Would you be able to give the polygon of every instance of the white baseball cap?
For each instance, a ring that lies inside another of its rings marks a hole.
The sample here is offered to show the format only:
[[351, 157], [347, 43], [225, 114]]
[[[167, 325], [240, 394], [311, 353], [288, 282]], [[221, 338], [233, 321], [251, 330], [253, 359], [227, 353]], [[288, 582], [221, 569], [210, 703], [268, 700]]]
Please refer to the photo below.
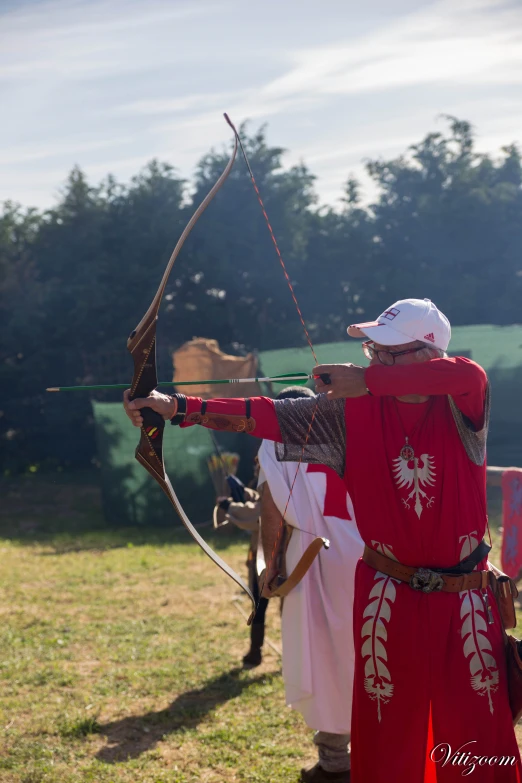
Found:
[[448, 318], [428, 299], [404, 299], [396, 302], [381, 314], [376, 321], [355, 324], [348, 327], [347, 331], [350, 337], [367, 337], [379, 344], [389, 346], [402, 344], [415, 341], [421, 341], [440, 349], [446, 351], [451, 337], [451, 328]]

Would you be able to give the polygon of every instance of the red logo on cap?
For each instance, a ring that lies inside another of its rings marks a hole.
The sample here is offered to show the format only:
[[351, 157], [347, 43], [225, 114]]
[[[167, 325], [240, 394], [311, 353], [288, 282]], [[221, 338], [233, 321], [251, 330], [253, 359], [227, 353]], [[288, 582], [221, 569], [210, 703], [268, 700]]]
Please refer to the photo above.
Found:
[[401, 311], [395, 308], [391, 308], [390, 310], [386, 311], [382, 314], [382, 317], [386, 318], [389, 320], [393, 320], [400, 312]]
[[430, 333], [426, 335], [425, 334], [424, 339], [429, 341], [433, 343], [435, 342], [435, 338], [433, 333]]

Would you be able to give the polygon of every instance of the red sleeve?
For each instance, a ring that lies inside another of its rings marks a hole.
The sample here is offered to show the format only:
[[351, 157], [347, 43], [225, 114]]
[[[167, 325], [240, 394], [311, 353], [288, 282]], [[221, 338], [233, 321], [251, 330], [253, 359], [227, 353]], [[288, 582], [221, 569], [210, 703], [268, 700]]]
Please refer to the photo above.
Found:
[[[256, 437], [273, 441], [282, 442], [282, 437], [273, 401], [266, 397], [254, 397], [249, 399], [251, 404], [251, 417], [255, 422], [255, 428], [250, 434]], [[207, 412], [212, 413], [245, 416], [245, 398], [224, 398], [207, 400]], [[195, 397], [187, 397], [187, 414], [195, 413], [201, 411], [202, 399]], [[193, 423], [181, 423], [181, 427], [193, 426]]]
[[482, 429], [484, 416], [485, 396], [488, 382], [486, 374], [482, 367], [471, 360], [463, 357], [433, 359], [429, 361], [388, 367], [383, 365], [373, 365], [366, 369], [365, 376], [367, 387], [372, 394], [378, 396], [394, 396], [398, 397], [414, 394], [426, 396], [450, 395], [463, 414], [469, 418], [478, 429]]

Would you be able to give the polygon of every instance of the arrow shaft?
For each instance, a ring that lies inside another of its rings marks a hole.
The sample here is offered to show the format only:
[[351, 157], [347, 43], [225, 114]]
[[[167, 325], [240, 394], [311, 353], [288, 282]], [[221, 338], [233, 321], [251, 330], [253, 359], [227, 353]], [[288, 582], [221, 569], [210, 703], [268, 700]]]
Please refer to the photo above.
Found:
[[[209, 384], [215, 385], [224, 384], [257, 383], [265, 382], [284, 383], [292, 381], [303, 383], [315, 377], [304, 373], [297, 373], [282, 376], [243, 378], [235, 379], [206, 379], [190, 381], [172, 382], [159, 382], [157, 387], [189, 386]], [[49, 392], [89, 390], [123, 389], [127, 389], [129, 384], [112, 384], [110, 385], [87, 385], [56, 387], [50, 387], [45, 390]]]

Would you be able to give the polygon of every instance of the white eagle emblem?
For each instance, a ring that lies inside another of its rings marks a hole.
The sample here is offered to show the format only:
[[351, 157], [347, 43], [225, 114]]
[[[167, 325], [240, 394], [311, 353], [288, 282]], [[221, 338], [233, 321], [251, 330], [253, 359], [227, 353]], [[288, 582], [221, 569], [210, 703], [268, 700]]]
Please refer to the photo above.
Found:
[[[426, 507], [430, 508], [434, 501], [434, 496], [430, 497], [421, 487], [427, 488], [435, 485], [435, 471], [434, 458], [426, 454], [422, 454], [420, 458], [415, 457], [411, 460], [407, 461], [400, 456], [393, 460], [393, 470], [395, 479], [399, 488], [408, 488], [413, 487], [407, 498], [402, 500], [406, 508], [410, 508], [410, 502], [415, 496], [415, 503], [414, 508], [419, 519], [423, 510], [421, 498], [426, 499]], [[414, 463], [413, 467], [409, 467], [412, 461]]]

